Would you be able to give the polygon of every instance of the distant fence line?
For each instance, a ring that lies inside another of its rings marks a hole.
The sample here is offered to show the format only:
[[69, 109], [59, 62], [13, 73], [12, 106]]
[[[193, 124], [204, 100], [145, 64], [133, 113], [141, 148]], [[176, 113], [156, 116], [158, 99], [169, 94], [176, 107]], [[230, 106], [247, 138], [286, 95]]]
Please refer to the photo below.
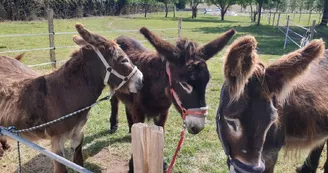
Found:
[[[315, 30], [316, 20], [312, 20], [312, 26], [307, 28], [307, 27], [301, 25], [294, 22], [290, 18], [290, 14], [289, 16], [288, 14], [286, 19], [280, 17], [282, 13], [275, 13], [272, 17], [272, 22], [271, 19], [271, 12], [268, 16], [268, 24], [273, 26], [275, 27], [285, 35], [284, 46], [284, 50], [286, 47], [288, 42], [290, 41], [299, 47], [302, 47], [306, 45], [314, 36], [316, 32]], [[303, 34], [299, 34], [303, 32]]]
[[[0, 54], [11, 53], [31, 52], [36, 51], [42, 51], [49, 50], [50, 60], [50, 62], [48, 62], [37, 64], [33, 64], [27, 66], [31, 67], [35, 67], [39, 66], [52, 65], [53, 68], [56, 68], [56, 64], [60, 62], [66, 62], [64, 61], [57, 61], [56, 58], [56, 49], [62, 49], [80, 47], [76, 45], [70, 46], [55, 46], [54, 42], [55, 36], [56, 35], [68, 35], [79, 34], [76, 32], [55, 32], [54, 30], [53, 17], [53, 10], [49, 8], [48, 13], [48, 31], [50, 32], [44, 33], [34, 33], [20, 34], [16, 34], [0, 35], [0, 38], [17, 37], [30, 37], [45, 36], [49, 36], [49, 47], [27, 49], [25, 49], [0, 51]], [[169, 38], [162, 38], [165, 40], [174, 40], [181, 37], [182, 24], [182, 20], [180, 18], [178, 24], [176, 28], [162, 28], [150, 29], [153, 31], [169, 31], [176, 30], [177, 32], [177, 37]], [[110, 30], [94, 31], [92, 32], [99, 33], [104, 33], [117, 32], [124, 33], [133, 32], [137, 32], [140, 30], [133, 29], [121, 30], [123, 29], [120, 29], [116, 30]], [[146, 40], [140, 40], [140, 42], [146, 42]]]

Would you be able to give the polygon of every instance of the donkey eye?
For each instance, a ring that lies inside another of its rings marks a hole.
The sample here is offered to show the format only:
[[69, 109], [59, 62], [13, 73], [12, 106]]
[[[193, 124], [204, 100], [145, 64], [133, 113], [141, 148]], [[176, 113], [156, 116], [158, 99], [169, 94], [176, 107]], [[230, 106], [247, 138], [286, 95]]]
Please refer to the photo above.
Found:
[[179, 82], [180, 86], [189, 94], [192, 92], [193, 88], [192, 86], [185, 82]]
[[239, 120], [237, 119], [229, 119], [225, 118], [226, 121], [229, 127], [233, 129], [233, 130], [237, 132], [239, 129]]
[[124, 59], [120, 62], [123, 63], [127, 63], [130, 62], [126, 59]]

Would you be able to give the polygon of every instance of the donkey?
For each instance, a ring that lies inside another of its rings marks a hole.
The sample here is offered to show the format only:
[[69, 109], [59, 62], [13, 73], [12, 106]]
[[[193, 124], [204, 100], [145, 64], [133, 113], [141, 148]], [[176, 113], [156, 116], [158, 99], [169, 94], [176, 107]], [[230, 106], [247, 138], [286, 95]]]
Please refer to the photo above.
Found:
[[[297, 173], [315, 173], [317, 168], [318, 168], [319, 164], [320, 157], [322, 152], [325, 145], [325, 143], [324, 142], [323, 144], [314, 149], [313, 149], [304, 162], [302, 166], [298, 167], [296, 170]], [[328, 157], [326, 157], [326, 161], [324, 165], [324, 172], [327, 173], [328, 171]], [[328, 144], [328, 142], [326, 142], [327, 146]]]
[[314, 40], [309, 43], [303, 48], [295, 51], [283, 56], [273, 64], [267, 67], [260, 62], [256, 52], [257, 42], [253, 36], [245, 36], [236, 40], [230, 47], [227, 53], [224, 65], [224, 71], [225, 81], [221, 89], [220, 102], [217, 117], [217, 130], [223, 147], [228, 157], [228, 165], [230, 168], [230, 172], [252, 172], [261, 173], [263, 172], [272, 173], [277, 159], [278, 153], [283, 146], [288, 150], [293, 149], [297, 150], [303, 148], [311, 149], [325, 142], [328, 136], [328, 107], [326, 103], [328, 102], [328, 56], [324, 57], [324, 44], [322, 40]]
[[205, 97], [205, 89], [210, 77], [209, 72], [207, 68], [206, 61], [212, 57], [224, 47], [235, 33], [235, 30], [229, 30], [214, 40], [203, 46], [200, 46], [195, 42], [185, 39], [178, 40], [175, 46], [152, 33], [148, 29], [143, 27], [139, 30], [158, 52], [154, 52], [146, 49], [141, 43], [134, 39], [126, 36], [121, 36], [116, 39], [117, 42], [133, 62], [142, 72], [144, 76], [144, 85], [140, 92], [136, 94], [128, 94], [120, 92], [116, 92], [115, 97], [111, 98], [112, 112], [110, 120], [111, 124], [111, 132], [116, 132], [118, 120], [117, 114], [119, 99], [125, 104], [126, 113], [130, 130], [133, 123], [144, 122], [146, 118], [150, 119], [153, 118], [156, 125], [164, 127], [165, 122], [167, 118], [169, 108], [172, 102], [177, 110], [185, 120], [185, 124], [189, 132], [193, 134], [199, 133], [205, 127], [205, 119], [207, 112]]
[[[1, 56], [0, 71], [0, 125], [5, 127], [14, 126], [18, 129], [23, 129], [31, 127], [59, 118], [64, 115], [88, 106], [95, 102], [102, 92], [105, 86], [109, 85], [110, 89], [128, 94], [138, 92], [142, 86], [143, 75], [133, 64], [121, 48], [116, 43], [101, 36], [90, 32], [84, 28], [81, 24], [76, 24], [76, 28], [80, 36], [74, 36], [73, 41], [82, 47], [71, 55], [71, 59], [56, 71], [48, 75], [41, 76], [17, 60], [6, 56]], [[21, 133], [22, 136], [31, 140], [48, 139], [51, 141], [51, 151], [63, 157], [64, 151], [64, 144], [67, 139], [71, 140], [71, 147], [74, 152], [73, 157], [73, 161], [83, 167], [82, 145], [83, 141], [83, 134], [82, 129], [88, 118], [89, 110], [80, 113], [63, 121], [26, 133]], [[54, 162], [54, 172], [58, 173], [67, 172], [66, 167], [58, 162]], [[1, 136], [0, 142], [3, 150], [7, 148], [5, 139]]]

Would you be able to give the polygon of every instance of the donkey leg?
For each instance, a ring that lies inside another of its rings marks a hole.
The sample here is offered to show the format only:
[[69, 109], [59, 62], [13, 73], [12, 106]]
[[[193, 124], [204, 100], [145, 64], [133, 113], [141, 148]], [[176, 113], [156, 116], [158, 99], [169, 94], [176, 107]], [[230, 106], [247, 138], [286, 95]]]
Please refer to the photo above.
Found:
[[130, 110], [126, 105], [125, 108], [128, 124], [129, 126], [129, 133], [131, 133], [131, 129], [133, 124], [133, 120], [132, 115]]
[[[52, 152], [62, 157], [64, 157], [64, 144], [66, 140], [67, 139], [63, 136], [56, 136], [51, 138], [51, 148]], [[53, 161], [54, 167], [54, 172], [57, 173], [67, 173], [67, 171], [66, 166], [56, 161]]]
[[311, 152], [308, 156], [304, 162], [302, 166], [298, 167], [296, 170], [296, 172], [301, 173], [315, 173], [317, 168], [318, 167], [321, 154], [324, 147], [324, 144], [321, 145], [313, 150]]
[[142, 124], [145, 120], [145, 116], [144, 112], [135, 106], [133, 106], [132, 111], [132, 124], [142, 122]]
[[5, 151], [9, 149], [10, 147], [8, 144], [6, 139], [5, 138], [1, 138], [0, 136], [0, 157], [2, 157]]
[[111, 109], [110, 124], [110, 128], [109, 133], [115, 133], [118, 127], [118, 115], [119, 101], [118, 99], [114, 94], [110, 100], [111, 104]]
[[82, 128], [74, 132], [71, 139], [71, 147], [74, 152], [73, 157], [73, 162], [83, 167], [83, 159], [82, 148], [84, 136], [84, 133], [82, 132]]
[[158, 115], [160, 116], [154, 119], [154, 124], [158, 126], [160, 126], [164, 128], [164, 126], [168, 116], [168, 110], [166, 110], [162, 112]]

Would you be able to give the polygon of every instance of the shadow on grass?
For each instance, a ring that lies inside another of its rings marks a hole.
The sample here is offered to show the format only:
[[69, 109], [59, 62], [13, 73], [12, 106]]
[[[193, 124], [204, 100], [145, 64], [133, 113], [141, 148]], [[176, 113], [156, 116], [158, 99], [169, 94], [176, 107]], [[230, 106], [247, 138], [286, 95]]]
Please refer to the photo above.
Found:
[[[53, 160], [48, 157], [44, 155], [40, 154], [39, 154], [32, 158], [26, 163], [21, 167], [21, 172], [26, 173], [34, 173], [38, 172], [43, 173], [51, 173], [54, 171], [53, 164]], [[93, 172], [98, 172], [100, 173], [102, 170], [102, 168], [95, 164], [87, 162], [85, 162], [84, 165], [85, 168], [92, 171]], [[70, 173], [75, 171], [73, 171], [73, 170], [69, 170]], [[19, 171], [17, 170], [12, 173]]]
[[[84, 146], [90, 143], [92, 144], [88, 148], [83, 150], [84, 160], [97, 154], [104, 148], [116, 143], [126, 143], [131, 142], [131, 138], [129, 134], [123, 137], [120, 136], [116, 137], [109, 137], [105, 138], [105, 140], [96, 141], [98, 139], [103, 137], [107, 135], [110, 135], [107, 130], [103, 130], [98, 133], [87, 136], [84, 139]], [[53, 166], [52, 159], [42, 154], [38, 154], [38, 155], [32, 158], [26, 163], [22, 166], [22, 172], [27, 173], [41, 172], [44, 173], [52, 173], [53, 171]], [[99, 166], [95, 164], [85, 161], [84, 166], [85, 168], [94, 172], [101, 172], [102, 170], [103, 169]], [[65, 153], [69, 157], [73, 155], [72, 151], [69, 150], [71, 149], [65, 149]], [[70, 160], [72, 159], [67, 157], [65, 157]], [[70, 171], [68, 172], [72, 172], [74, 171]]]
[[91, 146], [86, 149], [83, 150], [84, 156], [85, 156], [84, 158], [86, 159], [93, 156], [97, 154], [104, 148], [110, 145], [117, 143], [130, 143], [131, 141], [131, 137], [129, 134], [124, 136], [124, 137], [119, 136], [117, 137], [107, 137], [103, 140], [97, 141], [97, 139], [101, 138], [107, 135], [110, 135], [108, 131], [109, 130], [103, 130], [98, 133], [87, 136], [84, 138], [84, 142], [83, 145], [85, 146], [90, 143], [91, 143]]

